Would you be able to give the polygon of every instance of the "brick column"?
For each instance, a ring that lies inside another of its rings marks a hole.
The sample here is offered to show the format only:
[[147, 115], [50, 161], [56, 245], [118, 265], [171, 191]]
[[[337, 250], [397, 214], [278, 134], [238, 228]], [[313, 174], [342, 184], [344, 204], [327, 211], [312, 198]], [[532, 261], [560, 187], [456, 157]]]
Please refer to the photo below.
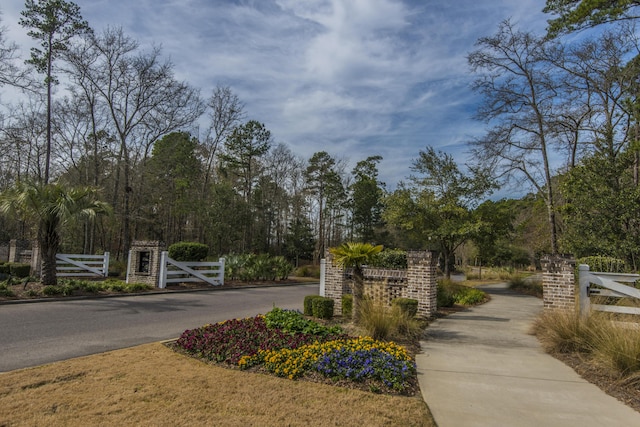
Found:
[[407, 262], [408, 266], [407, 275], [407, 285], [405, 297], [418, 300], [418, 316], [430, 318], [435, 316], [437, 309], [437, 284], [436, 277], [438, 256], [436, 252], [428, 251], [409, 251], [407, 254]]
[[20, 240], [12, 239], [9, 243], [9, 257], [8, 262], [14, 263], [18, 263], [22, 262], [21, 254], [29, 249], [31, 245], [31, 242], [26, 240]]
[[542, 259], [541, 262], [543, 273], [543, 301], [544, 309], [552, 309], [575, 310], [576, 306], [575, 261], [572, 257], [549, 256]]
[[166, 250], [165, 243], [158, 241], [133, 241], [130, 249], [128, 262], [126, 283], [145, 283], [157, 287], [159, 284], [160, 260], [162, 251]]
[[348, 286], [345, 274], [345, 269], [336, 265], [332, 254], [328, 252], [325, 255], [325, 268], [324, 281], [325, 279], [324, 291], [325, 297], [334, 299], [334, 315], [342, 315], [342, 294], [351, 293], [350, 287]]

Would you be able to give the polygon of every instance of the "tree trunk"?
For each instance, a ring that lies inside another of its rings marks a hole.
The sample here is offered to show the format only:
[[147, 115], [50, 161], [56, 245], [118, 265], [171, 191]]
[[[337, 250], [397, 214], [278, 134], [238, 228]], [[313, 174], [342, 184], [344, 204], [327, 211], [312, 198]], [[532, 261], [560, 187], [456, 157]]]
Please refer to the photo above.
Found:
[[39, 241], [42, 254], [42, 264], [41, 281], [44, 286], [53, 286], [57, 285], [56, 265], [56, 254], [59, 248], [60, 240], [55, 224], [42, 224], [40, 228], [39, 237]]

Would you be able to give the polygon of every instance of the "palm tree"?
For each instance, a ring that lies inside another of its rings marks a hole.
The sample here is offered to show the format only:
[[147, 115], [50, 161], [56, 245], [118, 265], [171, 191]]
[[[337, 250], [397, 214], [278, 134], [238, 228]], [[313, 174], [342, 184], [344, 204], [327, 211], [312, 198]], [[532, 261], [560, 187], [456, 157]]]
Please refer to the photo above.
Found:
[[364, 282], [362, 266], [372, 261], [373, 257], [384, 249], [381, 245], [375, 246], [369, 243], [347, 242], [338, 247], [330, 248], [329, 251], [334, 257], [336, 264], [343, 267], [353, 267], [353, 278], [354, 282], [353, 289], [353, 316], [354, 322], [358, 323], [360, 319], [360, 312], [361, 304], [364, 294]]
[[91, 187], [66, 187], [59, 183], [44, 184], [29, 182], [19, 182], [13, 187], [0, 194], [0, 213], [14, 213], [24, 220], [31, 221], [37, 226], [37, 235], [42, 255], [42, 275], [41, 280], [43, 285], [57, 285], [56, 268], [56, 255], [60, 247], [60, 228], [76, 217], [85, 217], [92, 218], [99, 214], [111, 212], [108, 204], [98, 200], [98, 190]]

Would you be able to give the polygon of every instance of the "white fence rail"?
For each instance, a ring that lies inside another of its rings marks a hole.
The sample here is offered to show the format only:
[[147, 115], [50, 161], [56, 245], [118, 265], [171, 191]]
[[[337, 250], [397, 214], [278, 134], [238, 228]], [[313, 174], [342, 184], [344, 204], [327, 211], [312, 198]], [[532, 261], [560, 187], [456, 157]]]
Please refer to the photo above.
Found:
[[179, 262], [172, 259], [168, 256], [168, 252], [164, 251], [161, 254], [159, 280], [158, 288], [165, 288], [168, 283], [197, 282], [203, 281], [212, 285], [216, 286], [224, 284], [224, 280], [225, 258], [220, 258], [218, 262]]
[[627, 285], [629, 283], [633, 284], [640, 279], [640, 275], [636, 274], [627, 274], [596, 272], [591, 272], [588, 265], [583, 264], [579, 266], [579, 280], [580, 292], [579, 296], [580, 304], [580, 313], [584, 315], [588, 314], [590, 310], [640, 315], [640, 307], [635, 307], [618, 305], [600, 304], [592, 304], [590, 296], [598, 296], [618, 298], [633, 298], [640, 299], [640, 289]]
[[106, 252], [102, 255], [67, 254], [56, 254], [56, 273], [58, 277], [107, 277], [109, 264], [109, 252]]

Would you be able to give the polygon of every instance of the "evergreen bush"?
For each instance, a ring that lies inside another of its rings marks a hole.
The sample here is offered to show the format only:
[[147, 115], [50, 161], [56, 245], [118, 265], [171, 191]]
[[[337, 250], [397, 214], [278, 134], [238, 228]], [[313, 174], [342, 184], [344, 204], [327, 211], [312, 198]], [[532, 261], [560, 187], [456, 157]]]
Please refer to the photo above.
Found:
[[324, 298], [318, 295], [308, 295], [304, 297], [303, 307], [303, 311], [304, 315], [311, 316], [313, 315], [313, 300], [319, 298]]
[[345, 317], [350, 318], [352, 317], [353, 309], [353, 295], [349, 294], [344, 294], [341, 299], [342, 303], [342, 315]]
[[25, 278], [29, 276], [31, 268], [30, 264], [16, 263], [9, 263], [11, 276], [12, 276], [20, 278]]
[[195, 242], [179, 242], [169, 246], [168, 251], [169, 257], [179, 262], [192, 261], [202, 261], [207, 257], [209, 249], [207, 245]]
[[334, 305], [334, 301], [330, 298], [321, 297], [312, 299], [312, 308], [313, 316], [317, 318], [324, 319], [330, 319], [333, 317]]

